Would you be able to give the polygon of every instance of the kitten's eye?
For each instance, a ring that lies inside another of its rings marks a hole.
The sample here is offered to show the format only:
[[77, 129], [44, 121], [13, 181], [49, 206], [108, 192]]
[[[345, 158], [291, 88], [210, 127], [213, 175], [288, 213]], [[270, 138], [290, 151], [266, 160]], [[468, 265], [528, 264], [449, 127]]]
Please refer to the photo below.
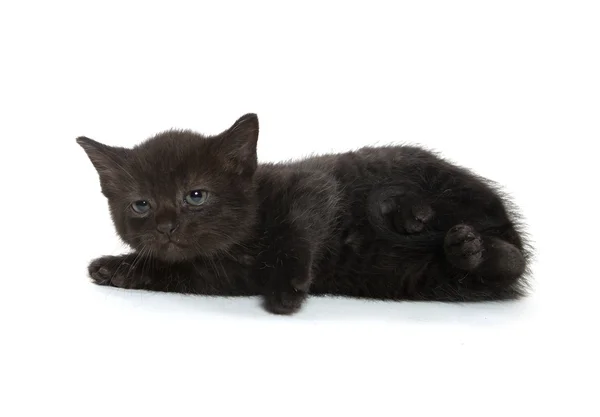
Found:
[[201, 190], [193, 190], [186, 195], [185, 200], [188, 204], [196, 206], [200, 206], [200, 205], [204, 204], [208, 196], [208, 192]]
[[150, 209], [150, 205], [148, 201], [144, 200], [139, 200], [134, 202], [133, 202], [131, 206], [133, 210], [137, 213], [142, 214], [147, 213]]

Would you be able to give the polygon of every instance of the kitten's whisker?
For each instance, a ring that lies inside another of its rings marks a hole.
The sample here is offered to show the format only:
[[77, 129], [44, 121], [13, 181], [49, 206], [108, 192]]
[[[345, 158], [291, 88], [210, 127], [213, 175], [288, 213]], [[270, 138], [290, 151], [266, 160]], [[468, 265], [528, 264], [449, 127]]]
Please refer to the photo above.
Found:
[[131, 262], [130, 267], [127, 274], [126, 273], [126, 278], [128, 281], [135, 272], [135, 268], [139, 265], [140, 261], [144, 258], [144, 255], [147, 250], [147, 246], [143, 246], [141, 250], [142, 251], [137, 252], [132, 263]]

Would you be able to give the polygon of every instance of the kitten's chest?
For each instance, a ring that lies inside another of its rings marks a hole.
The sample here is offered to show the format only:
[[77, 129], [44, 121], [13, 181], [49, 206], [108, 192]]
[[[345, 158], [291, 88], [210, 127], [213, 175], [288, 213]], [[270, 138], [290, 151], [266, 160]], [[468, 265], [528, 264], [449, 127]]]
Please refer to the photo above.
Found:
[[236, 295], [255, 295], [260, 293], [260, 287], [254, 275], [256, 260], [255, 252], [241, 251], [230, 251], [226, 255], [205, 259], [201, 259], [191, 265], [192, 271], [190, 271], [192, 276], [197, 277], [194, 282], [194, 286], [198, 293], [207, 294], [238, 296]]

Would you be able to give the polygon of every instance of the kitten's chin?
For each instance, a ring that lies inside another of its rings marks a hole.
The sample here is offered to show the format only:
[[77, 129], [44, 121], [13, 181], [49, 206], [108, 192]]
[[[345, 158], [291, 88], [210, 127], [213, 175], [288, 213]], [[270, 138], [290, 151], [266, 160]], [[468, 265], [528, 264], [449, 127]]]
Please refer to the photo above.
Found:
[[184, 246], [171, 242], [163, 244], [155, 251], [157, 257], [167, 262], [183, 262], [191, 260], [195, 257], [194, 253], [188, 248]]

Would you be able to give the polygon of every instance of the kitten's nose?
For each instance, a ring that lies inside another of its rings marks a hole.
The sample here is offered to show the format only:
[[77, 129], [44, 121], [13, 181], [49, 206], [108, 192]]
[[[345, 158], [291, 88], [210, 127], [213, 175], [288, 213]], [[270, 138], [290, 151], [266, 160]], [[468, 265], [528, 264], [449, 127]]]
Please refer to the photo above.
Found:
[[170, 235], [171, 234], [177, 229], [178, 225], [177, 223], [169, 222], [162, 222], [157, 224], [157, 230], [162, 233]]

